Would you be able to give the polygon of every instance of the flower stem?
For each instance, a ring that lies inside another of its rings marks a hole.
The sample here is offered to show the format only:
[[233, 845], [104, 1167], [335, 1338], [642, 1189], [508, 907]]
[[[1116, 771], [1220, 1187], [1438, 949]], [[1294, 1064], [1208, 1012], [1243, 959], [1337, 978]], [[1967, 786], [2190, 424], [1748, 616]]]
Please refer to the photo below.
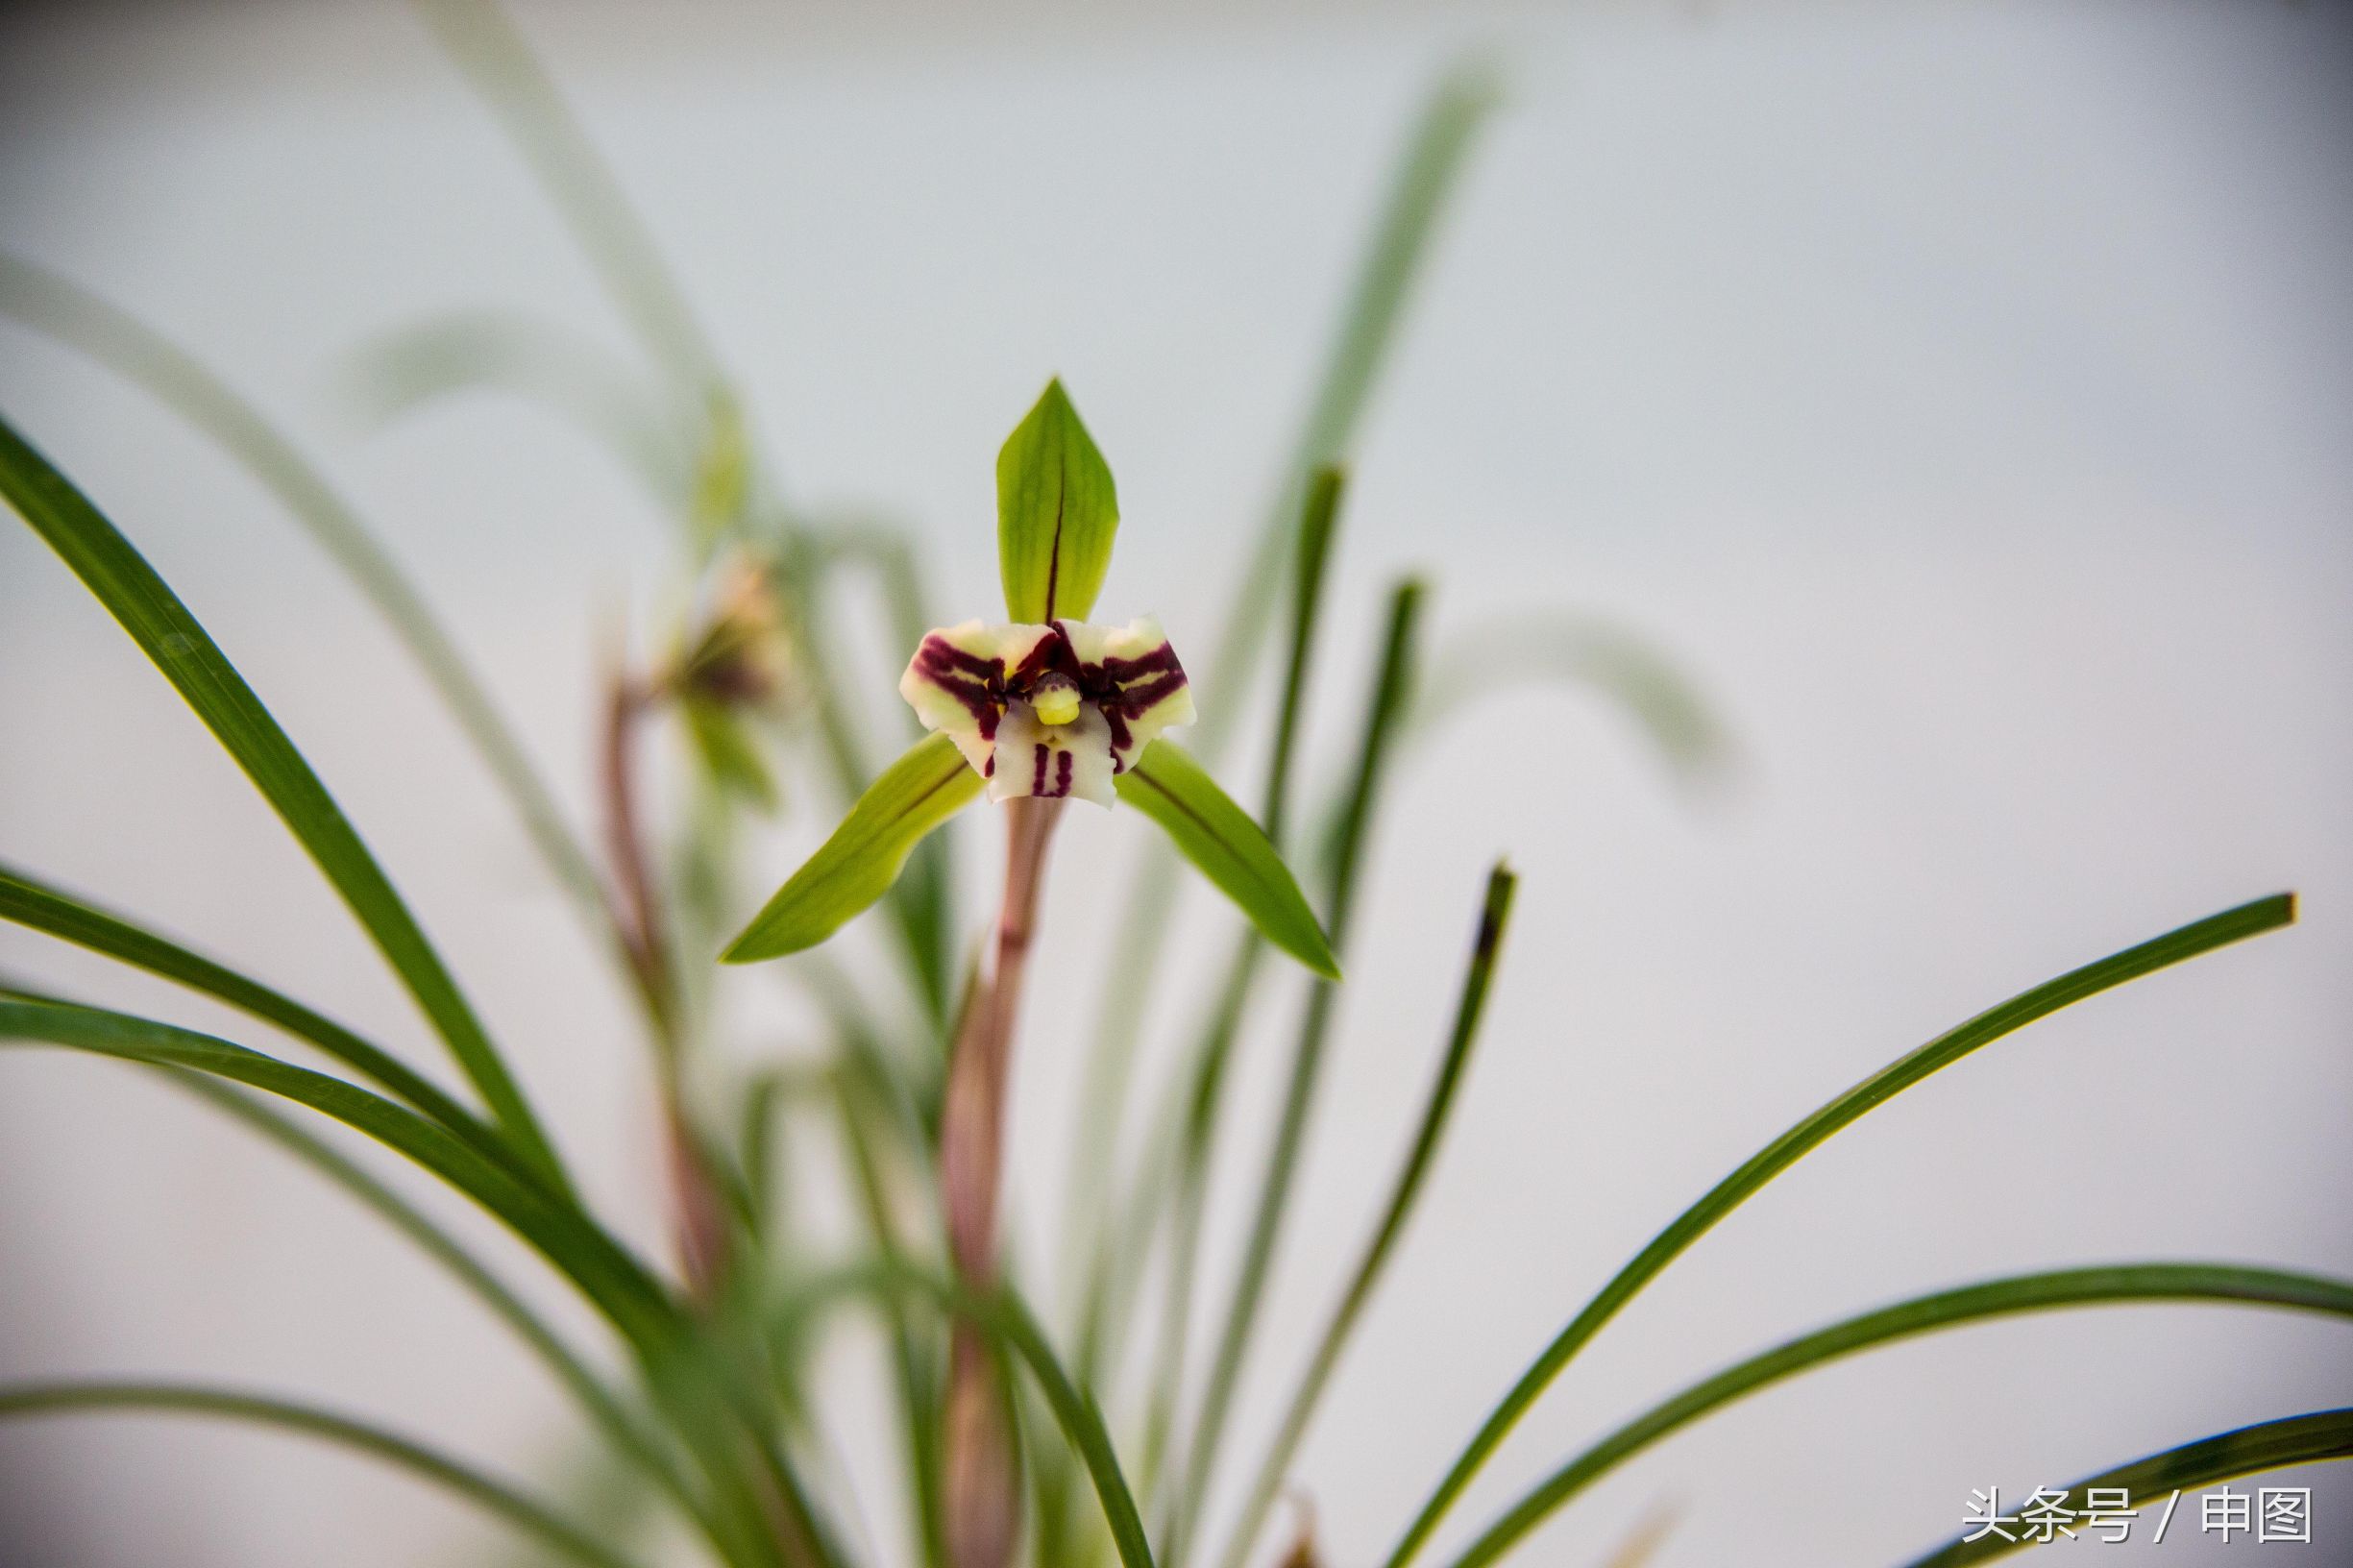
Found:
[[[941, 1156], [942, 1199], [950, 1254], [959, 1279], [973, 1291], [989, 1291], [996, 1282], [997, 1211], [1003, 1158], [1004, 1116], [1013, 1041], [1050, 840], [1064, 801], [1024, 797], [1005, 802], [1008, 846], [1004, 900], [995, 930], [993, 964], [966, 1013], [953, 1046], [944, 1110]], [[1011, 1560], [1018, 1536], [1020, 1498], [1010, 1407], [986, 1339], [973, 1324], [959, 1321], [952, 1334], [948, 1390], [944, 1409], [943, 1521], [952, 1568], [1002, 1568]]]

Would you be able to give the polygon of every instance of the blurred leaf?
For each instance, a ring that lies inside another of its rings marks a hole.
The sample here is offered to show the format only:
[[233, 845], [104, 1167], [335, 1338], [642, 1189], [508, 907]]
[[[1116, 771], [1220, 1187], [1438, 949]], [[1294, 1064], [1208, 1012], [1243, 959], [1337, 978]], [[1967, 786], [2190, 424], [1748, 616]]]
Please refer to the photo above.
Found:
[[479, 1154], [432, 1122], [355, 1086], [193, 1031], [100, 1009], [0, 999], [0, 1041], [38, 1041], [150, 1065], [208, 1073], [296, 1101], [352, 1127], [420, 1164], [490, 1212], [576, 1285], [633, 1343], [657, 1347], [672, 1335], [677, 1324], [662, 1287], [581, 1210]]
[[1248, 917], [1266, 940], [1320, 976], [1336, 981], [1340, 973], [1330, 944], [1290, 872], [1256, 822], [1181, 748], [1164, 737], [1151, 743], [1115, 781], [1118, 796], [1157, 822], [1190, 862]]
[[1480, 921], [1458, 1002], [1452, 1031], [1407, 1155], [1394, 1179], [1386, 1204], [1292, 1394], [1223, 1556], [1223, 1568], [1243, 1568], [1354, 1327], [1372, 1295], [1413, 1210], [1439, 1145], [1478, 1032], [1518, 880], [1501, 862], [1490, 871]]
[[1493, 1410], [1415, 1518], [1388, 1560], [1387, 1568], [1400, 1568], [1414, 1556], [1494, 1450], [1581, 1347], [1652, 1280], [1695, 1241], [1779, 1173], [1868, 1112], [1971, 1053], [2069, 1005], [2218, 948], [2289, 924], [2296, 918], [2293, 894], [2260, 898], [2196, 921], [2030, 989], [1922, 1045], [1806, 1116], [1714, 1187], [1644, 1247], [1552, 1341]]
[[1501, 620], [1459, 634], [1434, 660], [1407, 724], [1417, 741], [1486, 698], [1532, 685], [1556, 683], [1589, 686], [1616, 701], [1656, 747], [1669, 767], [1685, 778], [1702, 778], [1727, 768], [1734, 754], [1730, 736], [1703, 696], [1664, 653], [1634, 632], [1598, 618], [1562, 614]]
[[[1337, 993], [1335, 986], [1315, 986], [1293, 1046], [1282, 1108], [1262, 1170], [1252, 1221], [1203, 1394], [1169, 1537], [1168, 1554], [1177, 1560], [1202, 1510], [1282, 1232], [1317, 1089]], [[1360, 730], [1359, 753], [1342, 814], [1341, 847], [1331, 873], [1326, 911], [1335, 946], [1344, 946], [1352, 921], [1358, 878], [1399, 723], [1415, 685], [1424, 584], [1410, 576], [1393, 585], [1374, 686]]]
[[723, 963], [745, 963], [782, 956], [816, 945], [887, 894], [910, 852], [921, 839], [980, 795], [984, 783], [946, 736], [933, 735], [915, 745], [870, 786], [821, 847], [793, 875], [722, 955]]
[[499, 119], [613, 299], [656, 361], [684, 388], [704, 392], [720, 383], [716, 355], [661, 257], [650, 233], [544, 67], [508, 18], [488, 0], [413, 0], [418, 12]]
[[722, 702], [689, 695], [679, 704], [687, 733], [704, 771], [722, 789], [763, 814], [775, 811], [780, 799], [773, 776], [740, 715]]
[[1017, 624], [1042, 624], [1060, 619], [1082, 620], [1091, 611], [1111, 560], [1118, 518], [1113, 476], [1057, 379], [1048, 386], [1002, 447], [996, 463], [1000, 572], [1009, 620]]
[[1802, 1336], [1697, 1384], [1609, 1434], [1532, 1488], [1454, 1559], [1453, 1568], [1479, 1568], [1503, 1556], [1575, 1495], [1621, 1463], [1684, 1425], [1766, 1385], [1890, 1341], [1992, 1318], [2094, 1305], [2143, 1302], [2232, 1303], [2316, 1312], [2353, 1319], [2353, 1284], [2296, 1273], [2222, 1265], [2153, 1263], [2068, 1270], [2008, 1277], [1905, 1301]]
[[741, 404], [730, 393], [715, 390], [707, 399], [707, 415], [688, 506], [688, 518], [699, 559], [708, 560], [744, 522], [750, 502], [753, 467], [751, 447]]
[[641, 386], [639, 374], [597, 345], [566, 329], [507, 308], [477, 307], [439, 313], [385, 331], [350, 351], [337, 377], [349, 403], [370, 427], [380, 427], [457, 395], [482, 391], [503, 393], [540, 404], [611, 453], [665, 509], [701, 499], [709, 480], [707, 453], [701, 481], [689, 483], [697, 466], [672, 421]]
[[[1274, 624], [1272, 608], [1282, 581], [1281, 567], [1292, 526], [1315, 469], [1346, 460], [1434, 236], [1447, 200], [1457, 186], [1478, 134], [1501, 99], [1496, 69], [1484, 57], [1466, 57], [1444, 72], [1431, 89], [1391, 175], [1389, 187], [1336, 328], [1310, 407], [1253, 550], [1242, 571], [1218, 642], [1204, 668], [1204, 690], [1234, 694], [1249, 686]], [[1196, 731], [1196, 746], [1213, 760], [1219, 754], [1241, 704], [1228, 703], [1209, 709]]]
[[1291, 567], [1293, 593], [1290, 646], [1286, 667], [1275, 739], [1270, 759], [1265, 804], [1262, 818], [1268, 839], [1282, 845], [1288, 802], [1288, 779], [1311, 666], [1320, 608], [1345, 478], [1336, 467], [1324, 467], [1314, 474], [1303, 505]]
[[318, 777], [204, 628], [135, 550], [69, 481], [0, 418], [0, 492], [76, 574], [139, 645], [253, 781], [355, 914], [478, 1090], [519, 1154], [560, 1189], [565, 1184], [561, 1164], [481, 1026], [421, 928]]
[[379, 1459], [457, 1494], [572, 1560], [598, 1568], [632, 1568], [630, 1561], [546, 1507], [472, 1466], [377, 1426], [312, 1406], [232, 1390], [184, 1384], [93, 1382], [0, 1385], [0, 1420], [106, 1410], [203, 1416], [257, 1424], [316, 1438]]
[[533, 845], [596, 937], [618, 952], [619, 940], [598, 873], [520, 745], [420, 594], [331, 485], [257, 410], [185, 353], [143, 323], [60, 276], [0, 255], [0, 308], [89, 355], [143, 387], [214, 442], [269, 491], [364, 596], [399, 638], [510, 799]]
[[[2095, 1489], [2126, 1492], [2128, 1508], [2137, 1508], [2160, 1496], [2193, 1491], [2243, 1477], [2326, 1460], [2353, 1458], [2353, 1409], [2336, 1409], [2259, 1423], [2185, 1444], [2086, 1479], [2066, 1489], [2069, 1495], [2087, 1495]], [[1955, 1568], [1987, 1561], [2038, 1543], [2031, 1540], [2008, 1540], [1990, 1532], [1973, 1541], [1957, 1541], [1910, 1563], [1907, 1568]]]

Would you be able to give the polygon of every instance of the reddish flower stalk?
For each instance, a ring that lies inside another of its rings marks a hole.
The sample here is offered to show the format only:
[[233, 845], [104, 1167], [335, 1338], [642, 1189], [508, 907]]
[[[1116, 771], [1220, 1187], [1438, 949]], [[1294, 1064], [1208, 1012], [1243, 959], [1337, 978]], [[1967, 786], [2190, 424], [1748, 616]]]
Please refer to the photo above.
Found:
[[[1065, 802], [1059, 798], [1018, 797], [1007, 801], [1008, 851], [1005, 892], [990, 970], [976, 988], [954, 1041], [944, 1108], [941, 1161], [943, 1205], [951, 1258], [960, 1279], [976, 1291], [992, 1288], [996, 1281], [997, 1208], [1001, 1179], [1005, 1109], [1014, 1034], [1050, 838]], [[1009, 1401], [987, 1345], [975, 1326], [960, 1322], [953, 1331], [949, 1381], [944, 1408], [943, 1521], [952, 1568], [1005, 1568], [1017, 1543], [1021, 1505]]]
[[708, 1301], [727, 1264], [730, 1233], [720, 1190], [685, 1106], [681, 1070], [675, 984], [663, 936], [662, 913], [641, 835], [633, 742], [637, 722], [650, 710], [658, 693], [616, 667], [610, 678], [601, 756], [606, 846], [616, 885], [611, 907], [620, 945], [637, 984], [655, 1042], [662, 1100], [664, 1152], [672, 1203], [673, 1231], [691, 1297]]

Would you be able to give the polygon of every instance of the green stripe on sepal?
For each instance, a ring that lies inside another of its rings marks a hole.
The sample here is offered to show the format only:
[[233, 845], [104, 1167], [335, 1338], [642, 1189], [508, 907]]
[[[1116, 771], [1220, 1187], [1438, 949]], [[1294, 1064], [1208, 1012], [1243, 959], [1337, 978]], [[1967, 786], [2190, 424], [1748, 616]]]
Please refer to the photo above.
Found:
[[1329, 942], [1287, 865], [1254, 820], [1229, 797], [1190, 755], [1165, 738], [1154, 741], [1115, 781], [1119, 797], [1158, 822], [1187, 858], [1243, 911], [1270, 943], [1326, 979], [1338, 980], [1341, 972]]
[[984, 783], [946, 736], [934, 733], [909, 749], [867, 789], [827, 841], [782, 887], [722, 955], [723, 963], [745, 963], [779, 957], [820, 944], [850, 919], [879, 900], [895, 882], [911, 851], [922, 839], [980, 795]]
[[1051, 382], [1001, 448], [997, 461], [1000, 572], [1009, 620], [1021, 624], [1042, 624], [1058, 619], [1083, 620], [1091, 611], [1110, 563], [1119, 515], [1112, 473], [1057, 379]]

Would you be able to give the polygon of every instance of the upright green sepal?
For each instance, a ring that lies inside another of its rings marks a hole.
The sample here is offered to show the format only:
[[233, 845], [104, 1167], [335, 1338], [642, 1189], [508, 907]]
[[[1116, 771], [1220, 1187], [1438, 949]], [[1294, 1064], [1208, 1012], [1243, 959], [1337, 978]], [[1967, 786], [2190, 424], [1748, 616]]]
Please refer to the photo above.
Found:
[[1115, 782], [1119, 797], [1158, 822], [1187, 858], [1243, 911], [1270, 943], [1326, 979], [1338, 980], [1341, 974], [1329, 942], [1289, 870], [1255, 821], [1232, 800], [1189, 754], [1164, 738], [1153, 742]]
[[1000, 571], [1009, 619], [1016, 624], [1040, 625], [1059, 619], [1083, 620], [1091, 613], [1111, 561], [1118, 516], [1113, 475], [1057, 379], [1050, 383], [1000, 450], [997, 464]]
[[817, 945], [889, 892], [913, 849], [923, 838], [978, 796], [984, 783], [945, 735], [933, 734], [910, 748], [868, 788], [825, 843], [782, 887], [722, 955], [723, 963], [745, 963], [779, 957]]

